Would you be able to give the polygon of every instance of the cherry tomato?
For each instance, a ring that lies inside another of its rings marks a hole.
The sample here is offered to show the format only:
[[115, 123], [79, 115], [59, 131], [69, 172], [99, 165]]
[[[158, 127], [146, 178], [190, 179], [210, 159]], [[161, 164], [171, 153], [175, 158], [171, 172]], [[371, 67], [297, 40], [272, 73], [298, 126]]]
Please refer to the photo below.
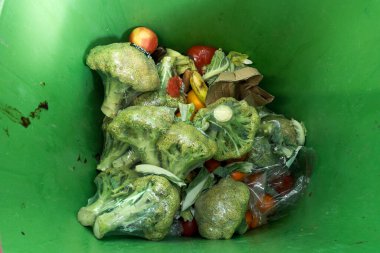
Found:
[[191, 220], [193, 221], [181, 221], [182, 227], [183, 229], [182, 236], [186, 237], [190, 237], [196, 235], [198, 233], [198, 229], [197, 224], [195, 219]]
[[283, 194], [282, 195], [287, 193], [293, 188], [294, 184], [294, 180], [292, 176], [288, 175], [284, 175], [284, 176], [277, 178], [274, 180], [270, 182], [270, 186], [274, 188], [279, 194]]
[[216, 168], [218, 168], [220, 166], [220, 162], [216, 160], [212, 159], [209, 160], [204, 163], [204, 165], [211, 174]]
[[246, 222], [249, 228], [250, 229], [251, 229], [255, 228], [259, 226], [259, 218], [254, 215], [252, 215], [251, 211], [248, 210], [245, 215]]
[[199, 73], [203, 75], [204, 73], [203, 67], [208, 65], [211, 61], [214, 54], [217, 49], [212, 47], [206, 46], [193, 46], [188, 50], [187, 54], [193, 59]]
[[257, 173], [249, 175], [245, 178], [245, 181], [249, 184], [254, 184], [258, 182], [261, 178], [262, 177], [262, 173]]
[[231, 172], [231, 177], [236, 181], [243, 181], [244, 179], [247, 175], [246, 173], [238, 172], [240, 171], [236, 171], [232, 173]]
[[180, 90], [182, 83], [182, 79], [178, 76], [173, 76], [175, 77], [171, 77], [168, 81], [167, 88], [167, 93], [172, 97], [179, 97], [180, 95]]
[[265, 194], [262, 198], [257, 201], [256, 204], [257, 208], [263, 213], [265, 213], [271, 210], [275, 205], [275, 201], [273, 197], [268, 194]]

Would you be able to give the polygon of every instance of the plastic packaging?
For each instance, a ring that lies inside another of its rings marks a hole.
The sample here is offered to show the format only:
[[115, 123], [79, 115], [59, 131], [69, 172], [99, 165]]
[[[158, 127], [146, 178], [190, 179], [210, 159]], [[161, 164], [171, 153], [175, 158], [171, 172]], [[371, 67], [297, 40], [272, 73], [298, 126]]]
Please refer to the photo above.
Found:
[[260, 168], [255, 169], [254, 172], [245, 177], [244, 181], [248, 186], [250, 190], [250, 195], [249, 210], [252, 216], [251, 221], [250, 228], [255, 228], [268, 222], [276, 220], [287, 214], [300, 198], [303, 194], [308, 185], [313, 167], [315, 162], [315, 154], [313, 149], [302, 147], [297, 152], [291, 164], [287, 163], [284, 158], [279, 158], [279, 163]]

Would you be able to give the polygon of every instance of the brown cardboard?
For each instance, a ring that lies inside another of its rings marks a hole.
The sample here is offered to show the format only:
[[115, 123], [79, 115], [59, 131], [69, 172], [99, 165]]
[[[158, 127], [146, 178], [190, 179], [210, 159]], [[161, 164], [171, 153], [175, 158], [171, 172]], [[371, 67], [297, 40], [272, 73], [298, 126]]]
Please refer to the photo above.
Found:
[[246, 100], [250, 105], [255, 106], [262, 106], [268, 104], [274, 100], [274, 96], [264, 90], [258, 86], [263, 77], [259, 71], [255, 68], [247, 67], [240, 69], [233, 72], [225, 72], [221, 73], [213, 84], [209, 88], [208, 93], [206, 99], [206, 106], [214, 102], [218, 99], [222, 97], [233, 97], [239, 100]]

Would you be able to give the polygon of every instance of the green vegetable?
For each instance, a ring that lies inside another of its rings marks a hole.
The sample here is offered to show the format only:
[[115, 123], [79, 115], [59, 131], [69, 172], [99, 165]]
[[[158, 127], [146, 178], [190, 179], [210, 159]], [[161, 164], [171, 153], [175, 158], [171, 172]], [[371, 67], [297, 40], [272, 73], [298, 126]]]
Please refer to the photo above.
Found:
[[143, 92], [152, 91], [159, 88], [160, 82], [153, 60], [148, 58], [141, 52], [137, 49], [133, 47], [128, 43], [116, 43], [104, 46], [98, 46], [92, 49], [87, 57], [86, 63], [91, 69], [95, 70], [101, 75], [105, 89], [105, 98], [101, 109], [104, 114], [111, 118], [115, 117], [117, 113], [124, 105], [128, 105], [134, 97]]
[[179, 105], [179, 109], [181, 117], [180, 116], [181, 121], [188, 123], [190, 123], [194, 112], [195, 112], [195, 107], [193, 103], [187, 104], [180, 103]]
[[234, 51], [230, 51], [227, 57], [229, 59], [231, 63], [237, 67], [243, 67], [246, 65], [252, 64], [253, 62], [247, 58], [249, 58], [250, 57], [246, 54], [244, 54]]
[[280, 156], [285, 156], [286, 158], [290, 158], [298, 146], [303, 146], [305, 142], [306, 130], [302, 123], [300, 123], [294, 119], [290, 120], [281, 115], [270, 114], [262, 118], [262, 123], [260, 127], [259, 134], [267, 137], [270, 143], [274, 145], [273, 149], [274, 153]]
[[219, 50], [215, 51], [214, 55], [209, 65], [207, 65], [205, 75], [204, 73], [203, 78], [209, 85], [213, 83], [216, 79], [219, 74], [225, 71], [229, 70], [230, 71], [234, 71], [230, 69], [229, 68], [231, 64], [231, 63], [222, 50], [223, 49], [217, 49]]
[[116, 139], [108, 132], [107, 128], [112, 119], [105, 116], [102, 126], [104, 138], [104, 144], [102, 153], [99, 164], [97, 165], [97, 169], [103, 171], [111, 167], [112, 167], [112, 163], [120, 157], [127, 153], [129, 149], [129, 145], [127, 143], [120, 141]]
[[232, 174], [230, 173], [236, 172], [240, 172], [250, 174], [248, 173], [252, 173], [255, 168], [254, 164], [250, 162], [237, 162], [229, 164], [227, 166], [223, 167], [219, 167], [215, 170], [212, 173], [220, 177], [227, 177]]
[[121, 189], [126, 191], [129, 187], [130, 183], [134, 181], [138, 176], [136, 172], [128, 169], [122, 168], [111, 168], [102, 172], [96, 177], [94, 181], [97, 187], [97, 192], [93, 197], [89, 199], [87, 206], [81, 208], [78, 213], [77, 217], [79, 222], [84, 226], [91, 226], [94, 224], [96, 217], [110, 209], [113, 209], [117, 204], [117, 200], [115, 197]]
[[179, 178], [175, 175], [169, 171], [157, 166], [148, 164], [141, 164], [136, 166], [135, 171], [139, 173], [147, 175], [147, 174], [150, 175], [152, 174], [162, 176], [166, 178], [174, 184], [178, 185], [180, 187], [186, 186], [186, 184], [183, 180]]
[[255, 166], [259, 167], [263, 167], [272, 166], [277, 164], [281, 164], [281, 160], [279, 155], [275, 154], [273, 149], [273, 145], [270, 143], [268, 138], [264, 136], [257, 136], [255, 138], [253, 146], [248, 158], [248, 161], [253, 163]]
[[156, 147], [156, 143], [160, 136], [166, 132], [174, 121], [174, 109], [166, 107], [146, 106], [131, 106], [121, 111], [120, 111], [113, 121], [109, 124], [108, 131], [116, 138], [121, 141], [128, 143], [138, 155], [143, 163], [146, 163], [159, 166], [160, 164]]
[[132, 104], [134, 105], [149, 106], [164, 106], [173, 108], [177, 108], [179, 107], [179, 103], [186, 103], [186, 96], [182, 95], [178, 97], [172, 97], [166, 93], [162, 95], [159, 91], [154, 91], [152, 92], [148, 92], [143, 94], [139, 96], [134, 100]]
[[249, 106], [245, 101], [238, 101], [233, 98], [221, 98], [206, 108], [199, 110], [194, 119], [194, 125], [203, 131], [212, 139], [217, 143], [218, 150], [213, 158], [220, 161], [229, 159], [238, 158], [252, 150], [251, 149], [253, 144], [255, 134], [260, 124], [260, 119], [254, 107]]
[[179, 190], [174, 186], [164, 177], [153, 175], [138, 178], [133, 182], [128, 190], [123, 192], [124, 194], [119, 197], [117, 203], [112, 210], [104, 213], [97, 217], [93, 229], [95, 236], [99, 239], [110, 233], [114, 233], [130, 235], [138, 235], [150, 240], [161, 240], [167, 235], [173, 222], [174, 216], [180, 205], [180, 197]]
[[116, 168], [121, 167], [127, 168], [131, 168], [140, 161], [140, 159], [138, 155], [133, 149], [129, 149], [126, 153], [112, 162], [112, 167]]
[[168, 82], [170, 78], [174, 76], [174, 65], [175, 59], [174, 57], [166, 56], [157, 64], [157, 69], [160, 81], [160, 95], [164, 96], [165, 95], [167, 94], [166, 87], [167, 89]]
[[238, 229], [245, 216], [245, 213], [248, 207], [248, 203], [250, 195], [249, 189], [244, 183], [235, 181], [228, 177], [219, 181], [219, 183], [200, 196], [195, 203], [195, 218], [198, 225], [198, 229], [201, 236], [208, 239], [230, 239], [232, 236]]
[[216, 144], [196, 128], [193, 126], [183, 122], [179, 122], [172, 125], [167, 132], [160, 137], [157, 143], [157, 147], [161, 158], [161, 166], [174, 174], [179, 178], [183, 179], [194, 169], [213, 156], [216, 150]]
[[174, 67], [176, 70], [177, 75], [181, 75], [182, 74], [188, 69], [196, 71], [197, 70], [195, 66], [194, 61], [187, 56], [185, 56], [174, 50], [167, 48], [167, 53], [166, 55], [175, 59], [174, 63]]
[[196, 177], [188, 186], [185, 191], [185, 196], [182, 202], [182, 211], [186, 210], [193, 205], [202, 192], [212, 187], [215, 183], [214, 175], [213, 174], [208, 172], [206, 168], [202, 168], [199, 173]]

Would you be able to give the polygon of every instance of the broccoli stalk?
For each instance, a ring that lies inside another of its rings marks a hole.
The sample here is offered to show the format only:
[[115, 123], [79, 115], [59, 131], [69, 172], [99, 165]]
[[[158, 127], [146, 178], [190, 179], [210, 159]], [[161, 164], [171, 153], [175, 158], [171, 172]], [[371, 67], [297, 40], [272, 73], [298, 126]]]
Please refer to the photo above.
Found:
[[134, 97], [143, 92], [152, 91], [158, 89], [160, 85], [159, 77], [153, 60], [148, 58], [141, 52], [137, 49], [131, 46], [130, 43], [116, 43], [108, 45], [95, 47], [90, 52], [85, 63], [92, 69], [98, 71], [103, 80], [103, 82], [105, 89], [105, 98], [101, 109], [104, 114], [111, 118], [115, 117], [117, 113], [124, 105], [128, 105]]
[[255, 135], [260, 123], [260, 119], [258, 114], [254, 107], [249, 106], [245, 101], [238, 101], [233, 98], [230, 97], [226, 98], [221, 98], [206, 108], [199, 110], [194, 119], [194, 125], [206, 133], [212, 139], [217, 143], [218, 149], [214, 157], [215, 159], [220, 161], [235, 158], [239, 158], [250, 151], [252, 147]]
[[81, 208], [78, 213], [78, 221], [84, 226], [90, 226], [94, 224], [96, 217], [107, 210], [112, 209], [116, 203], [115, 201], [114, 194], [122, 189], [124, 190], [127, 189], [129, 184], [138, 176], [136, 172], [127, 169], [121, 168], [116, 169], [112, 168], [102, 172], [95, 178], [94, 182], [97, 187], [97, 192], [93, 197], [88, 200], [89, 204], [86, 206]]
[[128, 192], [123, 196], [119, 198], [117, 203], [112, 210], [97, 217], [94, 226], [93, 231], [96, 237], [100, 239], [110, 232], [115, 232], [130, 235], [138, 235], [150, 240], [161, 240], [166, 236], [170, 229], [175, 214], [180, 204], [180, 199], [179, 190], [171, 184], [168, 180], [163, 177], [154, 175], [137, 178], [131, 185], [133, 190]]
[[129, 148], [129, 146], [127, 143], [120, 141], [116, 139], [108, 132], [107, 128], [109, 124], [112, 120], [111, 118], [105, 117], [103, 121], [102, 130], [103, 128], [104, 136], [104, 145], [102, 154], [100, 158], [100, 162], [97, 166], [97, 169], [103, 171], [111, 167], [113, 162], [128, 152]]
[[137, 154], [143, 163], [145, 163], [159, 166], [160, 164], [156, 147], [156, 143], [160, 136], [166, 132], [174, 121], [174, 109], [165, 107], [147, 106], [131, 106], [121, 111], [120, 111], [113, 121], [109, 125], [108, 130], [112, 133], [114, 137], [121, 141], [128, 143]]
[[116, 115], [117, 111], [129, 104], [134, 98], [141, 94], [141, 92], [133, 90], [132, 88], [127, 86], [123, 83], [120, 82], [117, 78], [113, 78], [105, 75], [101, 75], [103, 81], [104, 89], [104, 99], [101, 107], [101, 111], [106, 115], [111, 117]]
[[207, 137], [203, 133], [193, 126], [183, 122], [179, 122], [172, 125], [166, 133], [160, 137], [157, 143], [157, 148], [160, 155], [162, 167], [176, 175], [178, 178], [184, 179], [191, 171], [211, 158], [215, 153], [217, 148], [215, 142]]

